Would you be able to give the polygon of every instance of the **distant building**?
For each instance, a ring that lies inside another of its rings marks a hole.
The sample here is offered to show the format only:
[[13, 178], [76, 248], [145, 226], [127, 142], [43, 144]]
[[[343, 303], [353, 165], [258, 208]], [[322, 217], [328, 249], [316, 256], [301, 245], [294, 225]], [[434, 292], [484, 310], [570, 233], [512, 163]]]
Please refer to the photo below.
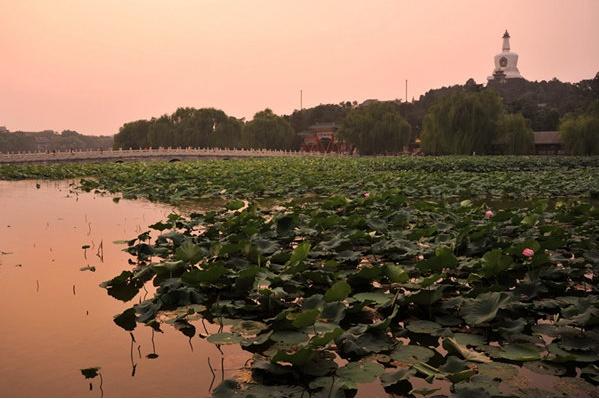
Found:
[[488, 81], [503, 82], [509, 79], [524, 79], [520, 73], [517, 66], [518, 60], [518, 54], [510, 50], [510, 36], [507, 30], [506, 30], [503, 36], [503, 41], [502, 52], [494, 56], [494, 63], [495, 67], [492, 75], [488, 77]]
[[563, 154], [563, 144], [560, 135], [558, 131], [538, 131], [533, 133], [534, 135], [534, 139], [535, 153], [540, 155]]
[[302, 151], [328, 153], [332, 152], [337, 153], [350, 153], [353, 147], [339, 138], [338, 135], [339, 126], [334, 122], [332, 123], [320, 123], [312, 125], [305, 131], [299, 133], [299, 135], [302, 139], [301, 148]]

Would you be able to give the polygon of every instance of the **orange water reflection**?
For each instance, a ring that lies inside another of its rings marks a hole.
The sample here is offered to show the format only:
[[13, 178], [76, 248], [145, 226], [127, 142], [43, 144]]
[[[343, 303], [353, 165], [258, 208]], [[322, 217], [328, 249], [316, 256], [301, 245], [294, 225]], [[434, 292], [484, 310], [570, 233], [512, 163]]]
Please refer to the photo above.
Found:
[[[150, 329], [139, 327], [133, 332], [136, 340], [132, 348], [130, 335], [112, 322], [112, 317], [130, 306], [111, 297], [97, 285], [127, 269], [127, 255], [115, 241], [135, 237], [146, 226], [162, 219], [171, 212], [172, 207], [140, 201], [122, 200], [116, 204], [111, 198], [86, 193], [70, 194], [68, 182], [41, 182], [38, 189], [35, 181], [0, 182], [0, 308], [2, 317], [0, 332], [0, 396], [100, 396], [99, 379], [85, 380], [79, 369], [101, 366], [104, 396], [208, 396], [212, 375], [208, 363], [209, 357], [216, 374], [215, 384], [220, 383], [222, 357], [226, 377], [234, 376], [250, 355], [235, 346], [222, 347], [225, 357], [211, 344], [197, 337], [192, 338], [193, 352], [187, 338], [169, 326], [163, 326], [164, 334], [157, 333], [154, 340], [158, 359], [147, 359], [147, 355], [153, 352]], [[103, 242], [103, 261], [95, 254]], [[86, 265], [95, 266], [96, 272], [79, 270]], [[84, 251], [81, 247], [86, 244], [92, 247]], [[140, 301], [139, 295], [130, 302]]]

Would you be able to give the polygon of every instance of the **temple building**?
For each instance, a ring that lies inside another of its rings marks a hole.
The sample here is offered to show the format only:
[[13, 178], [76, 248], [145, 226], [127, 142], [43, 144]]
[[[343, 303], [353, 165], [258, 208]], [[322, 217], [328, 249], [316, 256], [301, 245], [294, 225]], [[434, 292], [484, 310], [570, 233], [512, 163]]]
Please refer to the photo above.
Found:
[[328, 153], [332, 152], [339, 153], [351, 153], [354, 147], [339, 138], [337, 133], [339, 128], [338, 124], [334, 123], [318, 123], [309, 127], [307, 131], [301, 132], [298, 135], [302, 138], [301, 151]]
[[523, 79], [523, 78], [519, 71], [517, 66], [518, 60], [518, 54], [510, 50], [510, 36], [507, 30], [506, 30], [503, 36], [503, 41], [502, 52], [494, 56], [494, 61], [495, 67], [492, 76], [487, 77], [489, 81], [504, 81], [508, 79]]

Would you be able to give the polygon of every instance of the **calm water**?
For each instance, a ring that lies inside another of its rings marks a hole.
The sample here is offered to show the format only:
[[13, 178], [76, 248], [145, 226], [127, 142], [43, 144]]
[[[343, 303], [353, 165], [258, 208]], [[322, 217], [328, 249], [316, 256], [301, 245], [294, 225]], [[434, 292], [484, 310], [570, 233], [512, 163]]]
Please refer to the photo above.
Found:
[[[136, 342], [132, 344], [130, 334], [113, 324], [112, 317], [130, 306], [111, 297], [97, 285], [128, 268], [128, 256], [115, 241], [134, 237], [150, 224], [162, 219], [172, 211], [170, 207], [139, 201], [122, 200], [117, 204], [109, 197], [70, 193], [67, 182], [41, 182], [38, 190], [35, 181], [8, 182], [0, 181], [0, 363], [0, 396], [101, 396], [99, 378], [85, 380], [79, 369], [100, 366], [102, 375], [103, 396], [209, 396], [212, 376], [208, 362], [208, 358], [216, 374], [215, 387], [222, 379], [221, 363], [225, 378], [235, 376], [250, 354], [235, 346], [223, 346], [224, 357], [215, 346], [196, 336], [192, 340], [193, 352], [188, 338], [168, 326], [163, 326], [164, 334], [154, 334], [154, 345], [158, 358], [150, 359], [145, 356], [154, 352], [151, 329], [139, 326], [134, 332]], [[88, 265], [97, 267], [95, 272], [79, 270]], [[103, 243], [103, 260], [95, 254]], [[92, 246], [85, 253], [81, 247], [86, 244]], [[217, 326], [208, 326], [209, 332], [216, 332]]]

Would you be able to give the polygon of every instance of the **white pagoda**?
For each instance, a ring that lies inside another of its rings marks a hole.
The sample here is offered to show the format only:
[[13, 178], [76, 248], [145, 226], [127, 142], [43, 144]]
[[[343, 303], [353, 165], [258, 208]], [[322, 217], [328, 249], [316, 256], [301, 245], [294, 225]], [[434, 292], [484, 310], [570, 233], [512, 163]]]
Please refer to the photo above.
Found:
[[507, 30], [506, 30], [503, 36], [503, 41], [502, 52], [494, 56], [494, 61], [495, 67], [492, 76], [487, 77], [489, 81], [496, 80], [502, 81], [506, 79], [524, 79], [517, 68], [518, 58], [518, 54], [510, 50], [510, 41], [509, 43], [510, 36]]

